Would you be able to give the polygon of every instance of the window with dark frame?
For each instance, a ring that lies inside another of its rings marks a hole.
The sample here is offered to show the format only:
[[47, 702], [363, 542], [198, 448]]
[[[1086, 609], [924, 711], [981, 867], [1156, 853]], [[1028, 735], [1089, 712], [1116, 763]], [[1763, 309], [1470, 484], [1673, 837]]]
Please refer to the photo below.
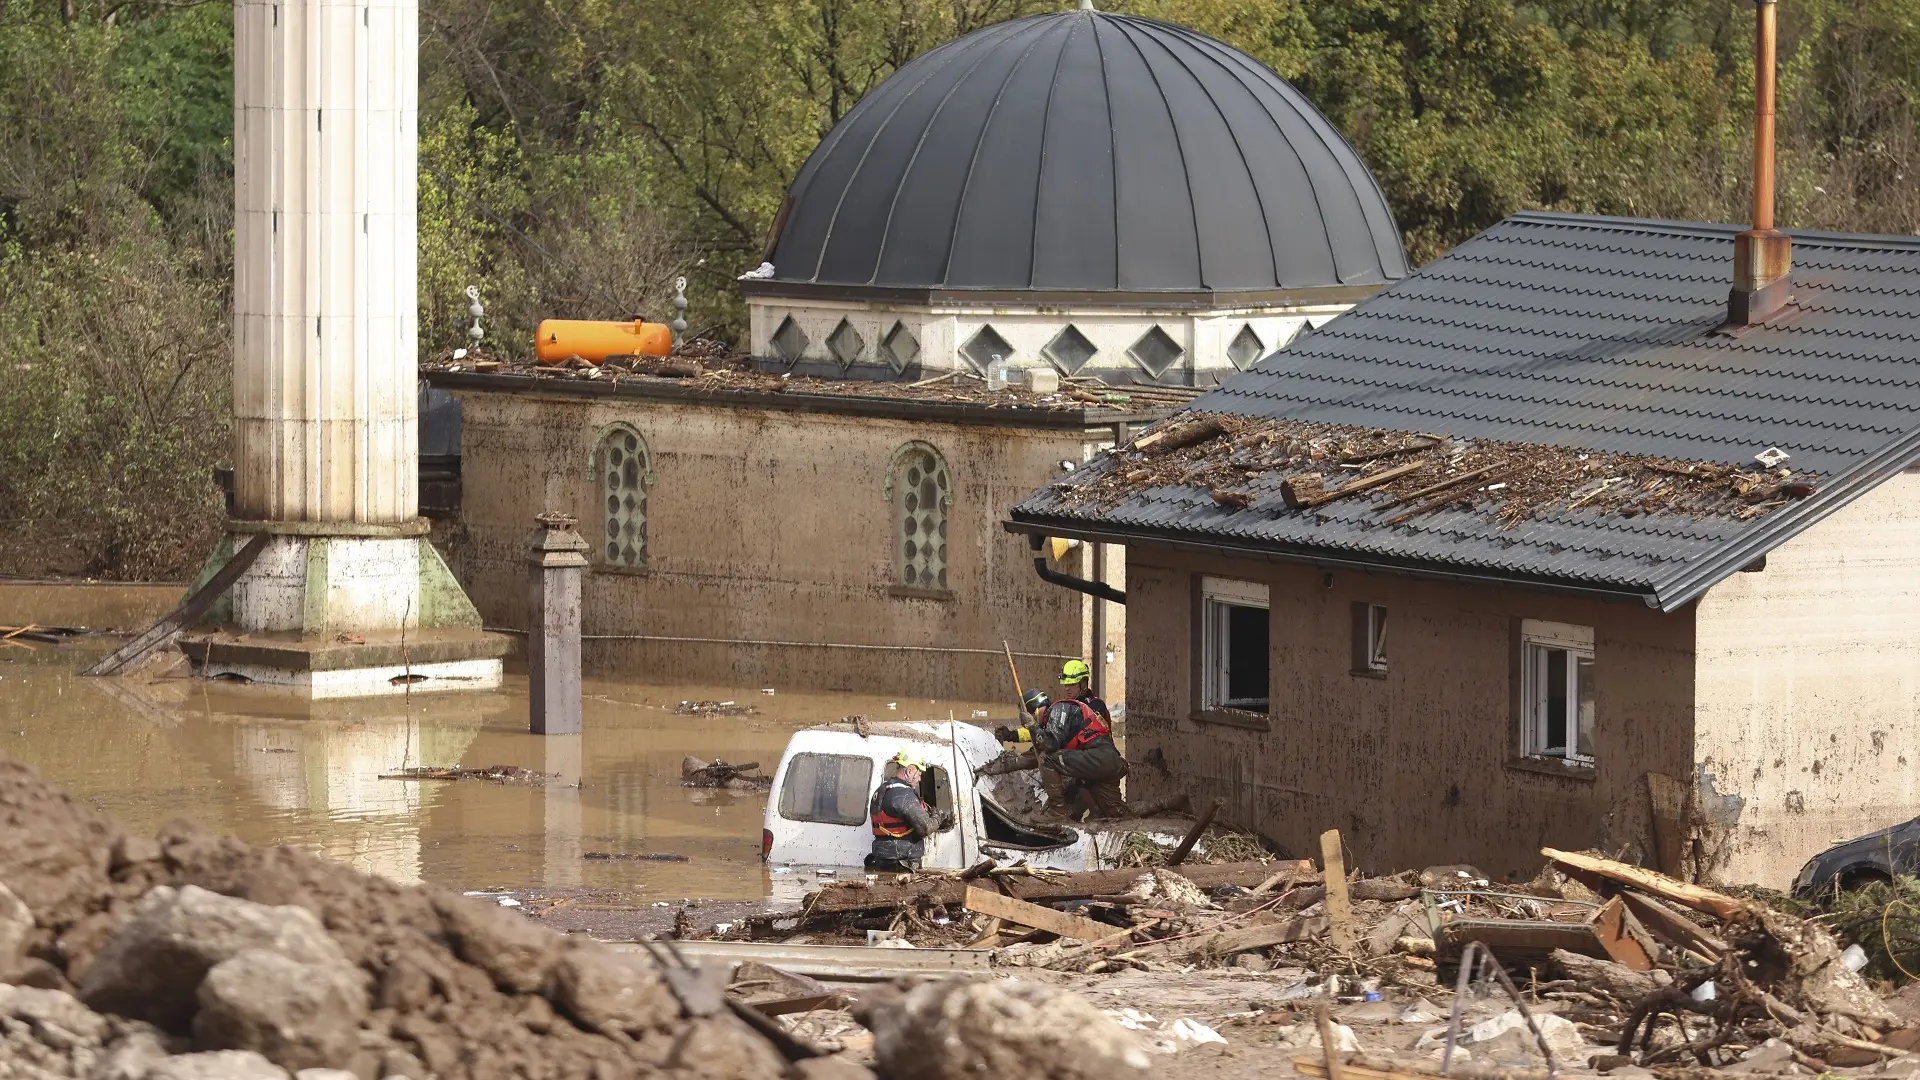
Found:
[[1386, 636], [1388, 609], [1383, 605], [1355, 601], [1352, 606], [1352, 673], [1362, 675], [1383, 675], [1388, 671]]
[[1202, 579], [1203, 595], [1201, 609], [1202, 688], [1200, 705], [1203, 710], [1225, 709], [1264, 714], [1270, 709], [1270, 641], [1268, 589], [1263, 584], [1211, 577]]
[[1521, 632], [1520, 755], [1527, 758], [1553, 760], [1590, 769], [1594, 764], [1595, 695], [1593, 633], [1590, 627], [1525, 619]]

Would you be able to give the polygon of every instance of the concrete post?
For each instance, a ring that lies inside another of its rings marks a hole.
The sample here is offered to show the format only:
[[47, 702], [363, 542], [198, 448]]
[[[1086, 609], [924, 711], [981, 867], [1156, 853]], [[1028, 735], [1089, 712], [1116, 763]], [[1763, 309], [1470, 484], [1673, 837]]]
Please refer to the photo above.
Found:
[[581, 654], [580, 648], [582, 577], [589, 545], [575, 530], [577, 518], [559, 511], [548, 511], [536, 516], [538, 527], [529, 534], [529, 604], [528, 653], [530, 688], [530, 732], [545, 735], [577, 735], [582, 731]]

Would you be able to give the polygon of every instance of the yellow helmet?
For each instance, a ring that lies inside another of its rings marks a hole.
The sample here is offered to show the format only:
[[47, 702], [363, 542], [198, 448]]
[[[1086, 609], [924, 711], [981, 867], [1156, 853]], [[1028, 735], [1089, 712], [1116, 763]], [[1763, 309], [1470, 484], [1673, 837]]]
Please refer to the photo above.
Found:
[[1082, 683], [1090, 683], [1091, 677], [1091, 668], [1084, 660], [1074, 659], [1066, 662], [1062, 668], [1060, 680], [1061, 685], [1072, 685]]
[[891, 762], [900, 766], [919, 770], [924, 772], [926, 767], [926, 761], [911, 750], [902, 749], [892, 757]]

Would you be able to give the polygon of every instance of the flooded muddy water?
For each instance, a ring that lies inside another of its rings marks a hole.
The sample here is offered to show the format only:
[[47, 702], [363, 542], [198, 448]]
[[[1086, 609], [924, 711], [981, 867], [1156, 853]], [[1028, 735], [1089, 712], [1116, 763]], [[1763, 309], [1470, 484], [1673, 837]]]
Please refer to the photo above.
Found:
[[[181, 815], [255, 844], [291, 844], [399, 881], [529, 894], [614, 892], [619, 904], [637, 907], [685, 898], [752, 900], [768, 895], [771, 879], [758, 858], [765, 795], [685, 788], [679, 777], [684, 756], [759, 763], [771, 773], [792, 730], [860, 712], [876, 718], [966, 718], [983, 703], [911, 701], [859, 695], [763, 692], [757, 687], [656, 686], [594, 679], [586, 685], [583, 736], [546, 738], [526, 733], [526, 679], [512, 675], [501, 692], [305, 705], [187, 676], [90, 680], [75, 674], [118, 640], [90, 639], [81, 643], [0, 649], [0, 751], [143, 833]], [[383, 779], [406, 767], [512, 765], [563, 776], [557, 784]], [[733, 701], [758, 711], [750, 716], [678, 716], [681, 701]], [[685, 855], [684, 863], [632, 859], [632, 855]]]

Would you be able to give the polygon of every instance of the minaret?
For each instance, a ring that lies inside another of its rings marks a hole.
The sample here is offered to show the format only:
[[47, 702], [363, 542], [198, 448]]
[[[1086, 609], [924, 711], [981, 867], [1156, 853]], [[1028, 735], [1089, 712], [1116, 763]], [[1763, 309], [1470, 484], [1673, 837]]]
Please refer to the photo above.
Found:
[[418, 515], [417, 342], [417, 212], [418, 0], [235, 0], [234, 517], [216, 563], [262, 532], [271, 538], [213, 617], [227, 630], [190, 643], [187, 652], [212, 674], [228, 673], [329, 697], [498, 685], [502, 642], [480, 632], [477, 613], [426, 538], [428, 523]]

